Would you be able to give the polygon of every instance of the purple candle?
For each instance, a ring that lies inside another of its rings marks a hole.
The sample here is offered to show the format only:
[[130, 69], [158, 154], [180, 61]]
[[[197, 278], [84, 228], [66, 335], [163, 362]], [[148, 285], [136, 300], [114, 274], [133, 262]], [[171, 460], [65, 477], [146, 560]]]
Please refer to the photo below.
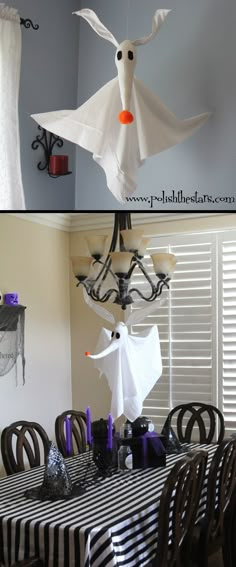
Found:
[[87, 440], [87, 444], [91, 445], [92, 444], [91, 431], [91, 412], [90, 407], [87, 407], [86, 410], [86, 426]]
[[108, 443], [107, 445], [108, 449], [112, 450], [112, 416], [109, 412], [108, 419]]
[[67, 415], [65, 419], [66, 433], [66, 451], [67, 455], [71, 455], [72, 451], [72, 429], [71, 418], [68, 416]]

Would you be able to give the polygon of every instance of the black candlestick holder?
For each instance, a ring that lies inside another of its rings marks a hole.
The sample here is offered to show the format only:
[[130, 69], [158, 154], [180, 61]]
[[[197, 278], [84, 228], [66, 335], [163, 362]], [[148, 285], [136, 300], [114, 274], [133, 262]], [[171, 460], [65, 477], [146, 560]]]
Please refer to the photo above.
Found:
[[113, 423], [112, 430], [112, 448], [108, 448], [108, 424], [107, 420], [101, 419], [92, 423], [92, 436], [93, 440], [92, 444], [93, 460], [97, 468], [99, 475], [104, 478], [112, 475], [112, 474], [117, 466], [117, 444], [115, 434], [115, 427]]
[[104, 478], [112, 475], [112, 470], [114, 469], [113, 450], [109, 449], [108, 449], [102, 444], [95, 443], [93, 447], [93, 460], [98, 470], [99, 475]]
[[70, 171], [65, 173], [55, 174], [50, 173], [49, 167], [50, 157], [52, 155], [54, 147], [56, 146], [60, 148], [63, 147], [63, 140], [59, 137], [48, 131], [40, 126], [37, 126], [41, 133], [36, 136], [31, 145], [32, 149], [37, 150], [40, 146], [43, 150], [44, 154], [43, 160], [40, 160], [37, 165], [37, 168], [41, 171], [47, 170], [48, 176], [55, 178], [71, 174]]

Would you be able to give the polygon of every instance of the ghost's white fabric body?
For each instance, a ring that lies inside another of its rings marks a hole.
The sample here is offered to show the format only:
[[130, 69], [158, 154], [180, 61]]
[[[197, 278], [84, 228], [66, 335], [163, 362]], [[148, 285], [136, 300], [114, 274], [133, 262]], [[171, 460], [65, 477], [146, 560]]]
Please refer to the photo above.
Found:
[[123, 202], [135, 191], [137, 182], [136, 180], [138, 168], [142, 165], [147, 157], [154, 155], [184, 140], [189, 136], [209, 118], [208, 112], [186, 120], [178, 120], [144, 84], [134, 77], [131, 104], [131, 111], [135, 117], [134, 122], [126, 126], [119, 123], [117, 117], [121, 107], [118, 77], [108, 83], [84, 104], [75, 111], [57, 111], [43, 114], [33, 115], [34, 119], [44, 128], [55, 134], [75, 143], [92, 152], [95, 160], [105, 171], [108, 187], [119, 202]]
[[[112, 34], [102, 23], [94, 12], [89, 9], [84, 9], [75, 13], [87, 21], [98, 35], [111, 42], [117, 48], [115, 60], [118, 76], [109, 82], [80, 107], [75, 110], [65, 110], [31, 115], [45, 129], [78, 145], [93, 153], [94, 160], [103, 168], [106, 175], [107, 185], [117, 200], [122, 203], [135, 191], [137, 182], [137, 170], [144, 162], [147, 157], [154, 155], [184, 140], [189, 136], [208, 119], [210, 113], [205, 113], [186, 120], [178, 120], [146, 86], [133, 75], [136, 63], [136, 47], [149, 42], [154, 38], [170, 10], [157, 10], [153, 17], [152, 26], [152, 31], [150, 35], [133, 41], [126, 40], [119, 44]], [[135, 120], [131, 123], [122, 124], [117, 120], [123, 108]], [[117, 58], [121, 53], [121, 59]]]
[[[146, 397], [154, 385], [160, 377], [162, 372], [162, 363], [158, 330], [156, 326], [136, 336], [129, 335], [126, 324], [119, 322], [114, 329], [114, 337], [111, 339], [111, 331], [104, 328], [101, 331], [96, 348], [98, 355], [89, 355], [89, 357], [94, 358], [95, 367], [106, 376], [112, 394], [111, 407], [111, 412], [113, 419], [117, 419], [120, 415], [124, 414], [131, 422], [141, 415], [143, 402]], [[119, 333], [120, 337], [116, 339], [116, 333]]]

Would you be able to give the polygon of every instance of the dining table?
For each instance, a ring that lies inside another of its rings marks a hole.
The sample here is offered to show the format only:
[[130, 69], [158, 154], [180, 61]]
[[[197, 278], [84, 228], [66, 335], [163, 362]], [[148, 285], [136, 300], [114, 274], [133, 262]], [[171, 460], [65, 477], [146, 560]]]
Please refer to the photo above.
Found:
[[[26, 497], [25, 492], [41, 485], [43, 481], [45, 467], [42, 466], [1, 478], [0, 483], [0, 563], [7, 567], [24, 558], [36, 556], [42, 559], [46, 567], [135, 567], [148, 565], [154, 557], [157, 543], [159, 502], [164, 483], [176, 462], [183, 457], [184, 453], [166, 455], [166, 466], [151, 468], [134, 469], [129, 472], [120, 472], [115, 468], [111, 475], [106, 477], [99, 476], [97, 469], [92, 457], [92, 450], [65, 460], [72, 482], [80, 485], [83, 489], [81, 494], [70, 499], [50, 500], [41, 500]], [[192, 444], [186, 447], [186, 451], [200, 449], [206, 450], [208, 454], [206, 477], [213, 456], [217, 448], [216, 444], [206, 445]], [[198, 515], [204, 514], [205, 499], [204, 490]]]

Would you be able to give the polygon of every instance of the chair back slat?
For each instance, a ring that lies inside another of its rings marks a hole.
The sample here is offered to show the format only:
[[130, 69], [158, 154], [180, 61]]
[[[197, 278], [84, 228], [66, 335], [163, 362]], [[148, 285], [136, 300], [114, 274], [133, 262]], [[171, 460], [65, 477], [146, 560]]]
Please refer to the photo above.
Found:
[[62, 413], [56, 418], [55, 425], [55, 434], [58, 447], [63, 456], [64, 457], [68, 457], [66, 446], [65, 423], [65, 418], [69, 416], [71, 420], [72, 442], [72, 447], [71, 456], [84, 452], [86, 449], [86, 437], [85, 433], [86, 429], [86, 415], [84, 412], [73, 410], [67, 410]]
[[24, 471], [28, 466], [31, 468], [39, 466], [43, 463], [45, 463], [49, 445], [49, 439], [47, 434], [41, 425], [35, 422], [29, 422], [24, 420], [12, 423], [3, 430], [1, 437], [1, 447], [3, 463], [7, 474], [9, 475], [18, 472]]
[[191, 539], [200, 499], [204, 480], [208, 453], [204, 451], [195, 451], [178, 461], [171, 471], [165, 483], [160, 500], [158, 530], [157, 553], [152, 565], [154, 567], [183, 567], [183, 565], [188, 565], [191, 549]]
[[213, 458], [209, 472], [208, 479], [207, 501], [205, 518], [206, 532], [205, 536], [209, 542], [223, 537], [225, 515], [229, 507], [232, 496], [236, 488], [236, 440], [226, 439], [219, 446]]
[[[196, 430], [198, 430], [198, 437], [197, 441], [202, 444], [208, 444], [215, 440], [219, 443], [221, 443], [224, 437], [224, 419], [222, 414], [218, 408], [212, 405], [195, 402], [191, 403], [181, 404], [172, 409], [169, 413], [162, 430], [168, 431], [173, 425], [175, 419], [176, 421], [176, 429], [178, 438], [181, 443], [189, 443], [193, 440], [193, 435]], [[217, 425], [218, 427], [218, 434], [216, 437]]]

